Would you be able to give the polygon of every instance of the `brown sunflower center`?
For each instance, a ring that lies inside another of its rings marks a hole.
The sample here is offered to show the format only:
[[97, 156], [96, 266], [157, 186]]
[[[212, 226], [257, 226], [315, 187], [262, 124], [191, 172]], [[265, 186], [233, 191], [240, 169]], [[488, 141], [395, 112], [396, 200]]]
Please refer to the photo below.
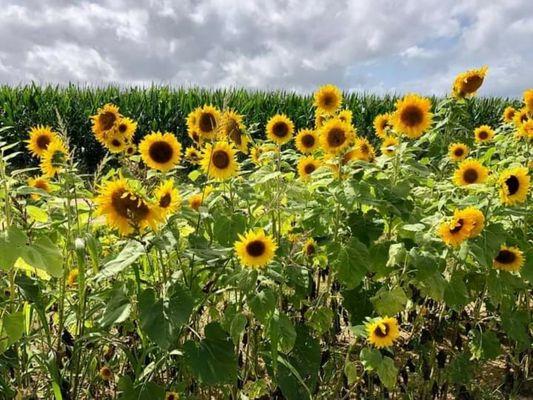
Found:
[[108, 111], [103, 113], [99, 116], [99, 121], [101, 126], [104, 131], [110, 130], [114, 125], [116, 120], [116, 115], [113, 113]]
[[463, 174], [463, 178], [466, 183], [471, 184], [475, 183], [478, 179], [479, 176], [477, 170], [472, 168], [469, 168], [465, 170]]
[[511, 118], [512, 120], [515, 114], [515, 111], [514, 110], [510, 110], [506, 112], [506, 118], [510, 120]]
[[131, 154], [129, 155], [133, 154], [134, 150], [134, 147], [128, 147], [127, 150], [127, 154]]
[[414, 105], [409, 105], [402, 111], [401, 115], [401, 119], [403, 123], [409, 127], [414, 127], [420, 124], [423, 120], [423, 111], [418, 107]]
[[383, 130], [388, 126], [388, 122], [387, 119], [383, 119], [382, 121], [381, 119], [381, 122], [380, 126], [381, 130]]
[[309, 163], [304, 166], [304, 170], [306, 174], [310, 174], [314, 172], [316, 170], [316, 166], [312, 163]]
[[487, 131], [480, 131], [478, 135], [479, 139], [484, 140], [486, 140], [488, 137], [489, 136]]
[[111, 143], [112, 145], [112, 146], [116, 147], [120, 147], [121, 143], [118, 139], [113, 139]]
[[513, 263], [516, 259], [516, 254], [513, 252], [505, 249], [501, 249], [495, 259], [498, 262], [502, 264], [509, 264]]
[[132, 220], [138, 222], [144, 219], [149, 214], [149, 209], [145, 202], [131, 193], [127, 192], [121, 188], [112, 194], [111, 202], [114, 210], [121, 216]]
[[48, 149], [47, 148], [50, 142], [51, 141], [49, 136], [47, 135], [41, 135], [37, 138], [36, 143], [38, 148], [42, 150]]
[[275, 123], [272, 129], [273, 134], [277, 137], [279, 138], [283, 138], [287, 136], [289, 132], [289, 128], [287, 124], [284, 122], [279, 122]]
[[230, 158], [227, 152], [223, 150], [216, 150], [215, 152], [214, 150], [212, 157], [212, 161], [215, 167], [219, 169], [226, 169], [230, 164]]
[[230, 120], [228, 123], [228, 128], [227, 126], [228, 131], [228, 135], [232, 141], [236, 143], [237, 145], [241, 145], [242, 143], [242, 138], [238, 123], [234, 120]]
[[315, 144], [315, 139], [313, 135], [309, 134], [306, 134], [302, 136], [301, 142], [304, 147], [309, 148], [313, 147]]
[[120, 125], [119, 123], [118, 129], [120, 133], [125, 133], [127, 130], [127, 125], [125, 123], [121, 123]]
[[344, 130], [339, 128], [332, 128], [328, 133], [327, 137], [327, 141], [330, 147], [337, 147], [341, 146], [345, 143], [346, 139], [346, 134]]
[[389, 325], [386, 323], [381, 323], [376, 327], [375, 332], [376, 336], [383, 338], [387, 337], [388, 333], [389, 333], [390, 329]]
[[266, 247], [264, 242], [260, 240], [253, 240], [246, 245], [246, 250], [249, 255], [253, 257], [259, 257], [263, 255], [265, 253]]
[[163, 208], [168, 208], [171, 203], [171, 194], [169, 193], [165, 193], [159, 200], [159, 206]]
[[315, 247], [312, 243], [308, 243], [306, 247], [306, 254], [309, 256], [315, 253]]
[[462, 219], [458, 219], [454, 227], [451, 229], [450, 230], [451, 233], [458, 233], [463, 228], [464, 220]]
[[39, 180], [35, 182], [33, 186], [36, 188], [40, 189], [45, 190], [47, 189], [47, 185], [46, 182], [42, 181], [43, 180]]
[[370, 149], [369, 148], [367, 144], [363, 143], [364, 144], [361, 144], [359, 148], [361, 152], [362, 153], [366, 155], [367, 154], [368, 154]]
[[464, 152], [464, 149], [462, 148], [456, 148], [454, 151], [454, 155], [458, 157], [459, 157], [463, 156]]
[[329, 93], [327, 93], [322, 96], [322, 100], [321, 102], [324, 107], [330, 107], [334, 104], [335, 100], [335, 96]]
[[174, 394], [171, 394], [167, 395], [167, 400], [177, 400], [176, 396]]
[[205, 112], [201, 114], [199, 118], [198, 125], [201, 131], [204, 132], [208, 133], [212, 131], [216, 128], [216, 120], [214, 115], [208, 112]]
[[467, 94], [471, 94], [476, 92], [481, 86], [483, 82], [483, 78], [481, 76], [477, 75], [473, 75], [473, 76], [467, 78], [464, 82], [462, 86], [462, 91]]
[[173, 155], [173, 150], [172, 146], [168, 143], [164, 141], [156, 141], [151, 144], [149, 148], [149, 155], [151, 159], [160, 164], [164, 164], [168, 162], [172, 159]]
[[511, 175], [508, 179], [504, 180], [507, 187], [509, 194], [509, 195], [513, 195], [519, 190], [520, 184], [520, 183], [517, 177], [513, 175]]
[[521, 123], [522, 123], [526, 122], [529, 118], [527, 114], [525, 113], [521, 115], [520, 118]]

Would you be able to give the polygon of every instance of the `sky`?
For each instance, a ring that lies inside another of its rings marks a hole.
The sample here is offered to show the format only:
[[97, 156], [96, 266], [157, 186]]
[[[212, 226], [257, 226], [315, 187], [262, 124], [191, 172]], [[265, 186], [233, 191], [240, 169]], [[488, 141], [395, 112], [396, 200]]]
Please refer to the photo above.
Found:
[[479, 95], [519, 97], [524, 89], [533, 86], [533, 0], [275, 0], [102, 0], [86, 1], [64, 0], [0, 0], [0, 84], [16, 84], [37, 83], [142, 86], [165, 84], [176, 86], [239, 87], [262, 90], [283, 89], [309, 93], [322, 84], [333, 83], [347, 91], [370, 92], [379, 94], [415, 92], [440, 95], [449, 92], [454, 76], [463, 70], [489, 65], [489, 72]]

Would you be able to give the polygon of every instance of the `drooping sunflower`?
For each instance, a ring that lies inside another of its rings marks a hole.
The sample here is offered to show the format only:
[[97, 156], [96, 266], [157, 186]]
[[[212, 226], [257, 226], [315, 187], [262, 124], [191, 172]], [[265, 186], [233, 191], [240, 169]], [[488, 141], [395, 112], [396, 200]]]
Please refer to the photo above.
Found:
[[368, 337], [368, 341], [372, 344], [377, 348], [381, 348], [393, 346], [394, 342], [400, 335], [398, 324], [396, 318], [384, 317], [376, 320], [372, 322], [366, 324], [366, 329]]
[[188, 162], [195, 165], [199, 164], [202, 156], [200, 151], [197, 148], [193, 147], [188, 147], [185, 152], [185, 157]]
[[187, 131], [188, 136], [189, 136], [195, 145], [199, 146], [203, 145], [203, 139], [197, 129], [198, 128], [189, 128]]
[[158, 205], [148, 201], [133, 189], [126, 179], [120, 178], [105, 182], [99, 189], [99, 193], [95, 200], [97, 207], [97, 215], [105, 216], [107, 223], [110, 227], [118, 230], [120, 234], [125, 235], [131, 234], [136, 230], [142, 231], [148, 227], [156, 230], [158, 224], [162, 219]]
[[503, 113], [503, 121], [507, 123], [511, 123], [513, 120], [514, 116], [516, 112], [515, 108], [514, 108], [510, 106], [506, 107]]
[[286, 115], [282, 114], [278, 114], [272, 117], [271, 117], [267, 124], [266, 129], [267, 137], [271, 140], [279, 145], [286, 143], [291, 140], [293, 134], [294, 128], [294, 124]]
[[139, 145], [139, 149], [143, 162], [150, 168], [162, 171], [167, 171], [175, 167], [180, 162], [181, 156], [181, 145], [175, 136], [171, 133], [167, 132], [163, 134], [160, 132], [152, 132], [152, 133], [144, 137]]
[[487, 125], [481, 125], [474, 130], [474, 134], [475, 140], [477, 143], [481, 143], [488, 142], [492, 140], [495, 134], [494, 130], [489, 126]]
[[380, 149], [382, 154], [383, 154], [390, 157], [394, 155], [399, 145], [399, 141], [396, 137], [390, 136], [385, 136], [382, 141]]
[[458, 186], [464, 186], [474, 184], [481, 184], [485, 182], [488, 176], [488, 169], [484, 166], [478, 161], [473, 159], [468, 159], [461, 162], [455, 172], [453, 178], [453, 182]]
[[468, 237], [471, 238], [477, 237], [482, 231], [484, 227], [485, 218], [482, 212], [478, 209], [474, 207], [468, 207], [462, 210], [456, 210], [454, 216], [457, 220], [461, 220], [466, 221], [465, 225], [470, 226], [471, 224], [472, 228]]
[[502, 245], [498, 253], [494, 259], [493, 264], [496, 269], [498, 269], [510, 272], [515, 272], [520, 270], [524, 263], [524, 258], [523, 253], [518, 247]]
[[[39, 176], [41, 177], [30, 178], [28, 179], [27, 184], [28, 186], [33, 188], [42, 190], [48, 193], [52, 192], [51, 191], [50, 185], [48, 179], [44, 176]], [[40, 199], [42, 197], [37, 193], [32, 193], [31, 196], [32, 200], [36, 201]]]
[[165, 217], [175, 212], [179, 207], [181, 203], [181, 197], [178, 191], [174, 186], [174, 182], [172, 179], [168, 179], [160, 184], [156, 189], [154, 193], [157, 205], [159, 206], [161, 216]]
[[295, 138], [295, 143], [296, 147], [301, 153], [306, 154], [311, 153], [317, 149], [319, 145], [319, 139], [318, 135], [315, 130], [307, 129], [303, 129], [298, 132]]
[[500, 190], [500, 197], [503, 204], [511, 205], [523, 203], [526, 201], [530, 183], [530, 178], [528, 174], [528, 168], [524, 167], [518, 167], [505, 170], [501, 173], [499, 178]]
[[208, 197], [213, 190], [213, 188], [211, 185], [207, 185], [202, 192], [193, 194], [188, 198], [189, 207], [197, 211], [199, 210], [203, 203]]
[[310, 239], [307, 239], [302, 248], [302, 252], [304, 256], [309, 257], [313, 257], [315, 254], [317, 250], [317, 245], [316, 241], [312, 238], [308, 238]]
[[358, 160], [369, 162], [373, 162], [375, 158], [375, 152], [374, 148], [370, 142], [366, 138], [360, 137], [355, 140], [354, 147], [354, 152], [353, 157]]
[[342, 94], [339, 88], [334, 85], [329, 84], [320, 87], [314, 94], [314, 105], [320, 110], [325, 113], [332, 114], [341, 106], [342, 102]]
[[239, 169], [239, 165], [235, 158], [235, 149], [228, 143], [220, 140], [213, 145], [207, 144], [204, 149], [200, 163], [204, 172], [209, 176], [207, 177], [221, 180], [225, 180], [235, 175]]
[[216, 108], [209, 105], [205, 105], [196, 111], [196, 119], [197, 117], [196, 127], [201, 139], [211, 140], [215, 138], [221, 119], [221, 115], [220, 111]]
[[30, 137], [26, 142], [27, 143], [27, 147], [31, 154], [36, 157], [41, 157], [48, 146], [53, 140], [59, 140], [58, 135], [48, 126], [38, 125], [31, 128], [29, 133]]
[[352, 122], [353, 114], [351, 110], [345, 109], [338, 113], [337, 118], [343, 122], [347, 123], [348, 124], [352, 124]]
[[328, 153], [333, 154], [337, 154], [343, 151], [350, 143], [353, 138], [353, 129], [350, 125], [343, 122], [336, 118], [332, 118], [325, 123], [320, 130], [320, 143], [323, 150]]
[[376, 135], [382, 139], [387, 136], [390, 135], [390, 131], [393, 127], [392, 122], [392, 115], [388, 113], [378, 115], [374, 118], [373, 125]]
[[128, 142], [132, 140], [137, 128], [137, 123], [131, 119], [126, 117], [121, 117], [123, 118], [119, 119], [116, 125], [116, 132], [123, 138]]
[[92, 124], [92, 131], [99, 142], [102, 143], [106, 140], [108, 133], [114, 129], [118, 122], [122, 117], [119, 111], [118, 107], [112, 104], [107, 104], [98, 109], [96, 115], [91, 116]]
[[421, 136], [431, 125], [433, 116], [430, 111], [431, 107], [431, 102], [429, 99], [421, 97], [415, 94], [408, 94], [396, 102], [396, 109], [393, 114], [392, 119], [394, 130], [407, 136], [412, 139], [415, 139]]
[[455, 162], [462, 161], [468, 156], [469, 150], [468, 146], [466, 144], [460, 143], [453, 143], [449, 146], [448, 151], [448, 156], [451, 160]]
[[219, 129], [221, 140], [228, 140], [232, 142], [236, 149], [246, 154], [248, 153], [248, 147], [249, 139], [246, 133], [246, 128], [243, 122], [243, 116], [231, 110], [230, 110], [223, 113]]
[[45, 176], [50, 178], [61, 172], [61, 171], [69, 156], [68, 151], [66, 147], [63, 142], [59, 139], [54, 139], [48, 146], [46, 150], [42, 153], [41, 158], [40, 168], [42, 172]]
[[438, 228], [438, 233], [442, 241], [449, 246], [455, 247], [460, 245], [461, 243], [469, 238], [474, 227], [474, 219], [467, 219], [462, 215], [455, 213], [454, 217], [451, 220], [442, 222]]
[[239, 235], [239, 239], [234, 246], [237, 256], [243, 266], [256, 269], [265, 267], [273, 260], [277, 246], [274, 240], [270, 235], [266, 235], [262, 229], [253, 231], [249, 231], [244, 235]]
[[484, 66], [478, 69], [472, 69], [465, 72], [459, 74], [455, 79], [452, 90], [452, 93], [455, 98], [463, 99], [464, 98], [474, 96], [479, 88], [482, 86], [483, 82], [488, 70], [488, 66]]
[[321, 166], [321, 161], [311, 156], [307, 156], [305, 157], [301, 157], [298, 162], [297, 167], [298, 173], [300, 178], [304, 181], [306, 181], [310, 179], [312, 173]]
[[524, 91], [523, 96], [524, 103], [530, 115], [533, 115], [533, 89], [528, 89]]

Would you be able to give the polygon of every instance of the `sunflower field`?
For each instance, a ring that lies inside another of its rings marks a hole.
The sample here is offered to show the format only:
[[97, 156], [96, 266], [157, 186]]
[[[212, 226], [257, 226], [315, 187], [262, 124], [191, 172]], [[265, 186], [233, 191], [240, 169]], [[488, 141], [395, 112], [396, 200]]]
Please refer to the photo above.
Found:
[[87, 122], [86, 136], [98, 142], [104, 157], [89, 174], [77, 155], [88, 150], [72, 142], [70, 118], [58, 112], [51, 113], [54, 120], [26, 126], [23, 146], [15, 140], [17, 127], [2, 126], [0, 144], [0, 399], [245, 399], [522, 399], [533, 393], [531, 337], [533, 262], [531, 197], [529, 167], [533, 166], [533, 89], [524, 90], [523, 99], [507, 106], [497, 121], [478, 119], [473, 127], [470, 112], [488, 71], [485, 67], [458, 74], [449, 96], [436, 100], [411, 93], [385, 104], [369, 132], [355, 121], [363, 110], [346, 107], [346, 95], [333, 85], [322, 86], [314, 93], [311, 123], [298, 121], [279, 104], [259, 132], [258, 125], [247, 123], [255, 110], [199, 103], [178, 123], [186, 126], [187, 136], [158, 130], [139, 133], [138, 115], [127, 113], [114, 103], [103, 103]]

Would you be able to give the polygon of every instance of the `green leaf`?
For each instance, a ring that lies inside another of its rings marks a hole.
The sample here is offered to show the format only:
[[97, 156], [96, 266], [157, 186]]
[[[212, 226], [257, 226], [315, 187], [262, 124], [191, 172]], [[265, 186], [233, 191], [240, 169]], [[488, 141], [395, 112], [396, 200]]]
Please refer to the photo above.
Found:
[[330, 258], [332, 261], [332, 267], [337, 273], [338, 279], [349, 289], [355, 288], [360, 283], [367, 272], [367, 266], [369, 255], [368, 250], [365, 245], [356, 238], [352, 237], [349, 243], [342, 245], [335, 244], [330, 247]]
[[389, 256], [387, 264], [387, 266], [392, 267], [396, 265], [402, 265], [405, 261], [407, 254], [406, 250], [405, 249], [405, 245], [402, 243], [396, 243], [389, 246]]
[[215, 239], [223, 246], [232, 246], [238, 238], [238, 234], [243, 233], [246, 227], [247, 218], [243, 215], [238, 213], [235, 213], [230, 216], [219, 215], [215, 217], [213, 231]]
[[189, 370], [201, 383], [209, 386], [223, 383], [234, 384], [237, 378], [237, 360], [234, 351], [234, 346], [231, 339], [218, 323], [214, 322], [209, 324], [205, 328], [205, 338], [199, 342], [189, 341], [184, 344], [184, 356], [185, 362]]
[[230, 334], [232, 338], [234, 344], [237, 345], [240, 343], [240, 339], [246, 327], [248, 321], [247, 320], [246, 316], [242, 314], [236, 314], [232, 320], [231, 322], [230, 329]]
[[469, 301], [469, 299], [466, 286], [463, 279], [463, 275], [459, 273], [454, 273], [447, 284], [444, 293], [444, 300], [448, 306], [452, 308], [457, 311], [460, 311], [464, 305], [466, 305]]
[[344, 373], [350, 386], [357, 382], [359, 376], [358, 374], [357, 365], [353, 362], [347, 362], [345, 365], [344, 369]]
[[366, 347], [361, 350], [360, 355], [360, 359], [366, 371], [375, 371], [379, 368], [379, 364], [380, 364], [382, 360], [382, 356], [378, 349], [370, 348], [370, 347]]
[[341, 291], [343, 298], [342, 304], [348, 312], [350, 317], [350, 325], [360, 325], [365, 319], [365, 317], [371, 315], [374, 309], [370, 299], [371, 292], [365, 289], [361, 286], [354, 289]]
[[47, 237], [43, 236], [34, 241], [31, 245], [27, 246], [26, 250], [22, 258], [31, 266], [45, 271], [50, 275], [54, 277], [61, 277], [63, 274], [63, 257], [61, 252], [57, 246]]
[[315, 309], [311, 308], [305, 312], [305, 317], [307, 320], [307, 324], [312, 328], [320, 335], [324, 334], [331, 328], [334, 315], [333, 316], [333, 312], [330, 308], [322, 307], [321, 308]]
[[384, 386], [391, 390], [396, 386], [397, 379], [398, 373], [398, 368], [395, 366], [393, 358], [384, 356], [377, 369], [377, 373], [380, 379]]
[[172, 330], [169, 322], [164, 313], [163, 301], [160, 299], [156, 299], [156, 292], [152, 289], [145, 289], [140, 293], [138, 301], [139, 303], [139, 317], [142, 330], [146, 333], [151, 340], [164, 349], [169, 349], [171, 342]]
[[470, 342], [469, 341], [470, 350], [472, 354], [472, 358], [479, 360], [488, 360], [496, 358], [501, 352], [501, 346], [497, 336], [493, 331], [480, 332], [480, 331], [476, 329]]
[[100, 321], [100, 323], [103, 327], [107, 327], [112, 325], [118, 323], [124, 322], [129, 316], [131, 311], [131, 305], [128, 298], [124, 292], [123, 288], [112, 289], [109, 295], [104, 313]]
[[25, 233], [21, 230], [13, 226], [4, 232], [0, 232], [0, 268], [6, 270], [12, 268], [16, 260], [20, 257], [24, 255], [26, 248], [26, 243], [28, 239]]
[[253, 312], [255, 317], [262, 323], [266, 324], [268, 320], [273, 313], [276, 306], [276, 297], [271, 289], [263, 289], [262, 291], [257, 293], [251, 297], [249, 301], [249, 305]]
[[408, 299], [403, 289], [399, 286], [389, 290], [384, 287], [379, 290], [374, 297], [371, 298], [372, 304], [373, 302], [375, 308], [379, 315], [384, 316], [390, 316], [394, 315], [403, 310], [406, 304]]
[[168, 316], [173, 325], [178, 328], [187, 322], [192, 312], [194, 305], [194, 300], [189, 288], [179, 282], [175, 282], [169, 289]]
[[145, 253], [145, 249], [141, 243], [133, 241], [126, 244], [117, 257], [110, 261], [105, 264], [102, 270], [98, 275], [97, 278], [100, 279], [108, 278], [117, 274], [131, 265], [142, 255]]
[[48, 214], [41, 208], [32, 205], [28, 205], [26, 208], [28, 215], [36, 221], [39, 222], [44, 223], [48, 221]]
[[6, 350], [13, 344], [23, 337], [24, 329], [24, 321], [25, 321], [23, 312], [15, 312], [10, 314], [5, 313], [1, 321], [0, 336], [0, 353], [2, 353]]

